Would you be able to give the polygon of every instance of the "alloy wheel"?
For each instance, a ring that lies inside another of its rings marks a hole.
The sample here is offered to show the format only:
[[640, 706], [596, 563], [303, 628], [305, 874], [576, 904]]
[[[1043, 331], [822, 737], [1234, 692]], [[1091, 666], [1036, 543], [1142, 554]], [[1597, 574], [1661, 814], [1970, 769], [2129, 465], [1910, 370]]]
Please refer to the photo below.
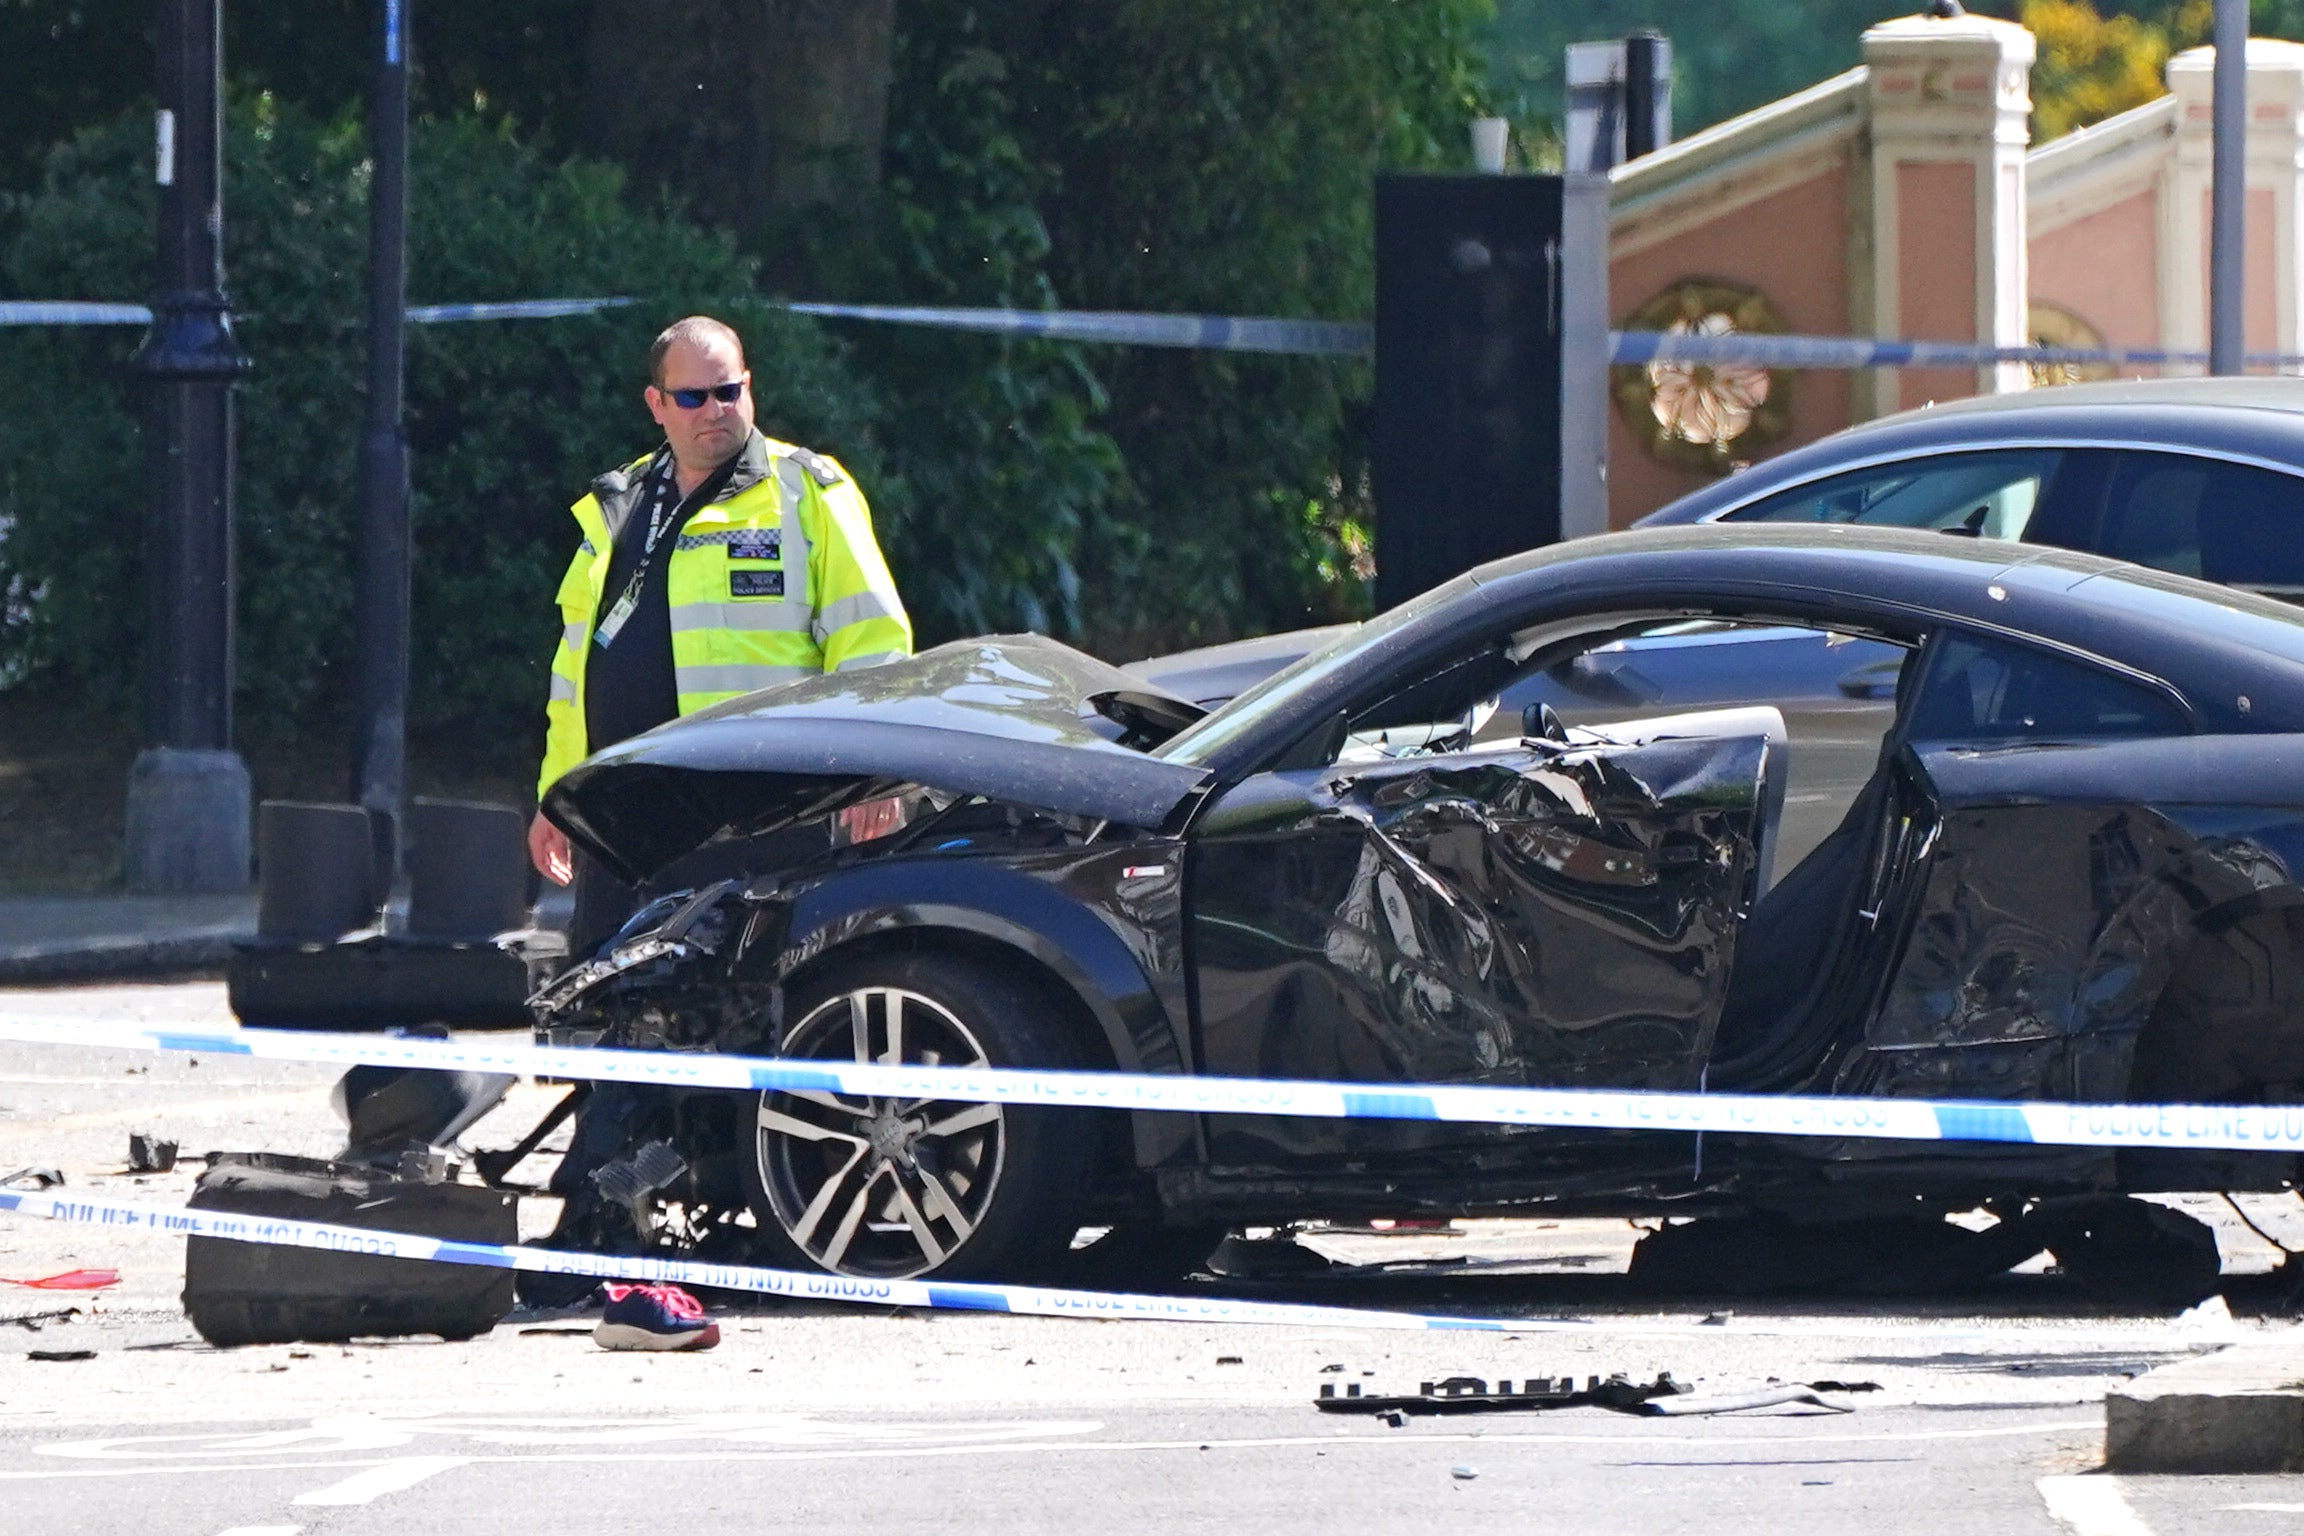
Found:
[[[876, 1279], [904, 1278], [937, 1270], [968, 1241], [996, 1199], [1007, 1148], [1007, 1119], [999, 1105], [778, 1090], [761, 1094], [755, 1137], [758, 1172], [778, 1223], [802, 1253], [828, 1271]], [[951, 1010], [921, 992], [874, 985], [834, 995], [809, 1012], [785, 1039], [784, 1056], [916, 1066], [985, 1067], [991, 1062], [972, 1032]]]

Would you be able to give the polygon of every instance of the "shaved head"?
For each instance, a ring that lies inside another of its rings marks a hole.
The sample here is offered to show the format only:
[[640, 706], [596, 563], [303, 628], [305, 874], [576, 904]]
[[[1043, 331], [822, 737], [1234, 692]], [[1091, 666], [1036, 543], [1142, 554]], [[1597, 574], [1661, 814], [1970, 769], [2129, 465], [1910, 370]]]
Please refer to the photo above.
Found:
[[649, 349], [647, 361], [650, 383], [660, 389], [665, 385], [665, 362], [668, 354], [676, 347], [685, 346], [702, 350], [712, 349], [717, 342], [731, 348], [739, 368], [743, 367], [744, 355], [741, 339], [733, 329], [717, 319], [701, 315], [694, 315], [677, 320], [658, 335]]
[[677, 482], [683, 496], [742, 450], [754, 427], [754, 408], [740, 340], [731, 328], [709, 317], [693, 316], [674, 323], [659, 336], [650, 351], [651, 384], [642, 392], [646, 405], [665, 434], [678, 468]]

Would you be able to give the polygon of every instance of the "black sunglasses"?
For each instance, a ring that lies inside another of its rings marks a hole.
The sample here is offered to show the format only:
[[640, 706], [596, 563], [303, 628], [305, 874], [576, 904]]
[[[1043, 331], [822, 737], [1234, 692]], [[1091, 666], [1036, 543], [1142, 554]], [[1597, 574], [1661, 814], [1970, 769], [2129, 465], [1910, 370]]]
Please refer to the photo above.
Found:
[[732, 404], [741, 399], [745, 386], [741, 380], [708, 387], [667, 389], [661, 391], [681, 408], [691, 410], [701, 408], [708, 398], [727, 404]]

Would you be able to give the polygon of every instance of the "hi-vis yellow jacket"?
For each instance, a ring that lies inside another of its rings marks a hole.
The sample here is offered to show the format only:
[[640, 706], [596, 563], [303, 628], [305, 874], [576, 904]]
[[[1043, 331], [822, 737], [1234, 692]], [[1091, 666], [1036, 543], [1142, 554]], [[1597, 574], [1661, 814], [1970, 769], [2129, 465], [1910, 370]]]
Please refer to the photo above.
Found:
[[[716, 500], [696, 510], [678, 535], [666, 572], [677, 708], [681, 716], [751, 691], [822, 673], [866, 667], [910, 655], [911, 626], [874, 536], [866, 500], [838, 464], [826, 456], [766, 438], [755, 429]], [[584, 697], [586, 669], [616, 535], [639, 504], [653, 455], [601, 476], [572, 510], [584, 538], [557, 592], [564, 632], [553, 661], [539, 794], [589, 753]]]

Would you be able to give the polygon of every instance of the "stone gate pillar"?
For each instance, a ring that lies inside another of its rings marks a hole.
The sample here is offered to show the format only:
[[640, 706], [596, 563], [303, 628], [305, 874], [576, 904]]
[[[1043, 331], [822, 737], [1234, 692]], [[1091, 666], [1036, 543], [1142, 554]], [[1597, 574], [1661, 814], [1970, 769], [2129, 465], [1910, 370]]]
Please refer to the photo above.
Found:
[[[2244, 335], [2248, 353], [2304, 354], [2304, 318], [2299, 311], [2300, 219], [2299, 178], [2304, 172], [2304, 45], [2253, 38], [2247, 44]], [[2161, 333], [2171, 351], [2207, 350], [2214, 48], [2202, 47], [2176, 55], [2167, 65], [2167, 81], [2177, 101], [2176, 151], [2162, 208]], [[2198, 373], [2204, 368], [2180, 367], [2169, 372]]]
[[[2035, 38], [2021, 26], [1986, 16], [1906, 17], [1884, 22], [1862, 34], [1870, 97], [1869, 260], [1855, 263], [1853, 313], [1869, 319], [1869, 332], [1884, 337], [2022, 347], [2028, 338], [2025, 222], [2030, 68], [2035, 56]], [[1939, 399], [2025, 387], [2026, 371], [2020, 363], [1968, 370], [1870, 370], [1858, 380], [1857, 415], [1878, 415]]]

